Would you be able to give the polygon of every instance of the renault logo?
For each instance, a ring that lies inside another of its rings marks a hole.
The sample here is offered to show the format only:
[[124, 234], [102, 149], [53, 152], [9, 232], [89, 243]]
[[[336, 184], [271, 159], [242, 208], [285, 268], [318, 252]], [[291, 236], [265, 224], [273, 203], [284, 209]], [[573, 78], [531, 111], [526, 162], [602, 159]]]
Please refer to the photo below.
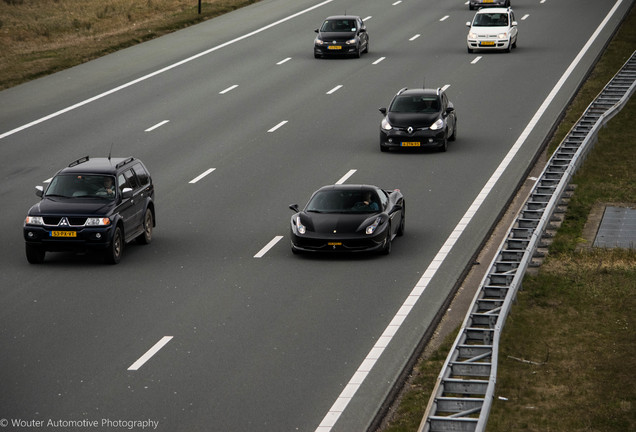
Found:
[[407, 128], [407, 132], [411, 134], [412, 132], [413, 134], [414, 128], [410, 126]]
[[70, 226], [68, 219], [65, 217], [63, 217], [60, 221], [58, 225], [59, 226]]

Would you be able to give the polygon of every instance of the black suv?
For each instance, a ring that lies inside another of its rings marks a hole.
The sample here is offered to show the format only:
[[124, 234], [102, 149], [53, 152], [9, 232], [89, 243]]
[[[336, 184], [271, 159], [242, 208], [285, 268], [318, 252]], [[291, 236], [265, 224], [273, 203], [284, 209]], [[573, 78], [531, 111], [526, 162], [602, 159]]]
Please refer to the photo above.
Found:
[[43, 262], [47, 251], [78, 251], [99, 250], [103, 252], [108, 263], [116, 264], [120, 261], [125, 243], [136, 239], [143, 244], [150, 244], [155, 223], [154, 188], [149, 172], [141, 161], [133, 157], [125, 158], [91, 158], [87, 156], [71, 163], [55, 175], [45, 190], [42, 186], [36, 186], [36, 194], [43, 199], [29, 209], [24, 225], [27, 261], [34, 264]]
[[442, 151], [447, 151], [447, 142], [456, 140], [457, 119], [454, 106], [442, 89], [411, 89], [403, 88], [395, 95], [388, 108], [379, 108], [380, 112], [384, 115], [380, 128], [380, 149], [385, 152], [391, 148], [421, 148], [432, 147]]

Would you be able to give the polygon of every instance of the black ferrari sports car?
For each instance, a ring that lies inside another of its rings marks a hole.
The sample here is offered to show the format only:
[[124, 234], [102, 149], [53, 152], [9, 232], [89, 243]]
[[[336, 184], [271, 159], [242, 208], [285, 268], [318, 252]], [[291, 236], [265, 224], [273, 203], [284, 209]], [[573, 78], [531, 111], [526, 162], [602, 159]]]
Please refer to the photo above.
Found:
[[297, 204], [289, 206], [295, 213], [291, 219], [291, 248], [294, 253], [305, 252], [365, 252], [376, 251], [386, 254], [390, 254], [393, 237], [403, 235], [405, 224], [405, 203], [403, 195], [398, 189], [386, 190], [370, 185], [342, 185], [325, 186], [314, 192], [304, 209], [300, 210]]

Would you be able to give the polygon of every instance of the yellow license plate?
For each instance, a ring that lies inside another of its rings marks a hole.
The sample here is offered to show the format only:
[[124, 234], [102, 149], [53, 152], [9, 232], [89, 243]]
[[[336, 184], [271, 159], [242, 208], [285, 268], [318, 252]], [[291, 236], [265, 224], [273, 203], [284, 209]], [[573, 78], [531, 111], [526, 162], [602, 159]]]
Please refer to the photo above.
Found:
[[328, 245], [331, 246], [342, 246], [342, 242], [328, 242]]
[[50, 236], [53, 237], [76, 237], [77, 235], [78, 234], [74, 231], [51, 231]]
[[328, 46], [328, 49], [333, 50], [341, 50], [342, 48], [341, 46], [331, 45], [333, 46]]
[[494, 46], [495, 44], [495, 42], [491, 41], [484, 41], [479, 43], [481, 44], [479, 45], [484, 46]]
[[421, 145], [421, 143], [419, 142], [402, 142], [401, 145], [405, 147], [416, 147]]
[[483, 0], [483, 3], [493, 3], [494, 0]]

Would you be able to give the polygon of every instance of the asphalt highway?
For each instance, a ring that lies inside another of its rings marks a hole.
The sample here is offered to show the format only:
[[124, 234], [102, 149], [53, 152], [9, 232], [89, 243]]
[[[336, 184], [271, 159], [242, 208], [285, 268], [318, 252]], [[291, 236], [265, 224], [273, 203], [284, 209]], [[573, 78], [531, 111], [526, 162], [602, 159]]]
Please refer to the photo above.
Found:
[[[9, 430], [79, 430], [154, 429], [164, 431], [363, 431], [368, 428], [414, 350], [529, 169], [554, 124], [631, 5], [632, 0], [514, 0], [513, 5], [519, 25], [518, 47], [510, 53], [466, 53], [466, 23], [474, 14], [463, 1], [401, 0], [263, 0], [255, 5], [56, 74], [0, 92], [0, 195], [4, 227], [0, 232], [0, 417]], [[114, 156], [139, 156], [150, 170], [156, 187], [157, 226], [150, 246], [128, 245], [120, 265], [109, 266], [93, 255], [49, 253], [43, 266], [27, 264], [21, 229], [28, 207], [37, 201], [33, 188], [81, 156]], [[304, 204], [314, 190], [335, 182], [364, 183], [402, 190], [406, 200], [406, 234], [395, 240], [390, 256], [294, 256], [289, 248], [289, 204]], [[379, 111], [401, 87], [445, 87], [458, 115], [458, 137], [445, 152], [379, 152]], [[313, 59], [314, 31], [326, 16], [346, 13], [362, 16], [370, 35], [370, 52], [359, 59]]]

